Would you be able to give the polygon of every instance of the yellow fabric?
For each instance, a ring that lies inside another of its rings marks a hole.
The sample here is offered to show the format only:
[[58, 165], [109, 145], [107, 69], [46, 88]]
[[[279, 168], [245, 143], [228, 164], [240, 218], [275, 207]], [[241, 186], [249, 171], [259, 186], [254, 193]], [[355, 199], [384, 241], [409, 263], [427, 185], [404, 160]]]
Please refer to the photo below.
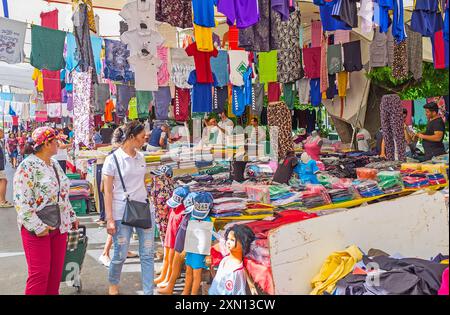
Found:
[[339, 72], [337, 76], [338, 80], [338, 95], [341, 97], [345, 97], [348, 83], [348, 72], [342, 71], [344, 72]]
[[401, 170], [406, 170], [408, 169], [413, 170], [421, 170], [422, 164], [418, 163], [402, 163], [401, 168]]
[[440, 263], [440, 264], [444, 264], [448, 265], [449, 263], [449, 259], [444, 259], [446, 260], [442, 260]]
[[36, 81], [37, 79], [37, 85], [36, 85], [38, 93], [39, 92], [43, 92], [44, 88], [43, 83], [43, 76], [42, 71], [36, 68], [35, 68], [32, 76], [32, 80]]
[[422, 164], [421, 166], [421, 170], [424, 171], [434, 174], [438, 173], [445, 174], [446, 174], [446, 171], [447, 165], [440, 163], [442, 164]]
[[319, 295], [326, 291], [331, 294], [335, 287], [337, 281], [343, 278], [353, 270], [355, 264], [362, 259], [362, 252], [353, 244], [344, 251], [338, 252], [334, 252], [327, 258], [322, 266], [320, 271], [311, 281], [313, 289], [310, 295]]
[[197, 45], [197, 49], [200, 51], [206, 52], [210, 52], [214, 50], [212, 34], [213, 33], [212, 28], [205, 27], [194, 24], [194, 32], [195, 40]]

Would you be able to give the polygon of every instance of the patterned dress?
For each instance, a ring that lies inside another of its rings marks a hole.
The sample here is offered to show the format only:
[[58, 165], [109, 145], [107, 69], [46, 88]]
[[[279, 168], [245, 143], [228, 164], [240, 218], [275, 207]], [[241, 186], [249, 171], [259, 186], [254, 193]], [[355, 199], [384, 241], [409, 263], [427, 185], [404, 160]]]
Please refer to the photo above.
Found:
[[[44, 161], [34, 155], [29, 155], [19, 166], [14, 177], [14, 200], [15, 208], [18, 214], [17, 220], [19, 228], [23, 227], [29, 231], [38, 234], [44, 231], [47, 226], [40, 220], [36, 214], [45, 207], [49, 205], [59, 204], [61, 215], [61, 221], [60, 230], [61, 234], [67, 233], [70, 229], [72, 223], [76, 221], [76, 216], [70, 203], [69, 198], [70, 181], [64, 173], [56, 160], [51, 161], [56, 168], [60, 181], [59, 187], [56, 175], [52, 166], [48, 166]], [[60, 196], [58, 204], [58, 191]]]
[[165, 22], [175, 27], [186, 28], [193, 28], [192, 15], [192, 5], [191, 0], [156, 0], [156, 20], [161, 22]]
[[169, 212], [170, 208], [166, 205], [167, 200], [171, 198], [174, 188], [173, 179], [164, 175], [160, 176], [152, 176], [151, 192], [150, 193], [152, 203], [155, 208], [155, 220], [158, 227], [162, 243], [164, 244], [165, 237], [167, 229]]
[[93, 139], [92, 141], [94, 125], [93, 113], [94, 101], [93, 99], [94, 95], [92, 80], [92, 68], [89, 68], [89, 72], [74, 72], [73, 77], [74, 91], [73, 95], [74, 115], [74, 124], [75, 144], [77, 145], [81, 143], [89, 147], [93, 147]]

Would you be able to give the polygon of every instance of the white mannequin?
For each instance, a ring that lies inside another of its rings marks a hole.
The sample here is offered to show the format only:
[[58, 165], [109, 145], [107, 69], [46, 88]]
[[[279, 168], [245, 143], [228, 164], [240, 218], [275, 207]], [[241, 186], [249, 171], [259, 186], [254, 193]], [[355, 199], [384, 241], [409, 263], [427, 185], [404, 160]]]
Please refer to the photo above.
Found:
[[302, 152], [301, 159], [302, 163], [306, 164], [307, 163], [311, 160], [311, 158], [308, 153], [304, 152], [303, 154]]
[[320, 136], [316, 130], [312, 131], [310, 138], [309, 136], [307, 140], [308, 143], [312, 143], [316, 142], [319, 146], [322, 146], [323, 141], [322, 140], [320, 137]]

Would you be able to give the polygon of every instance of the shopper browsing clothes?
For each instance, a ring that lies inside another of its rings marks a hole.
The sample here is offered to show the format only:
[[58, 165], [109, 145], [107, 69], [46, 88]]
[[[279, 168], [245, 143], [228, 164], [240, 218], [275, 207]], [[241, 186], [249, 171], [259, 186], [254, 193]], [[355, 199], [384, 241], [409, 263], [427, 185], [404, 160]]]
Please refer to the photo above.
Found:
[[58, 295], [66, 250], [67, 234], [70, 229], [78, 229], [78, 221], [69, 200], [70, 182], [53, 156], [58, 152], [58, 136], [53, 128], [45, 127], [39, 127], [32, 134], [33, 142], [32, 146], [26, 147], [32, 154], [19, 165], [14, 178], [14, 202], [18, 216], [17, 220], [21, 233], [23, 246], [28, 266], [28, 277], [26, 285], [25, 294], [30, 295]]
[[7, 149], [10, 160], [13, 168], [17, 168], [18, 164], [18, 141], [14, 133], [10, 133], [7, 142]]
[[7, 176], [5, 170], [5, 156], [4, 143], [3, 138], [4, 140], [4, 134], [3, 129], [0, 128], [0, 208], [10, 208], [14, 206], [11, 203], [6, 200], [7, 182]]
[[[138, 151], [145, 144], [145, 133], [144, 126], [137, 121], [133, 121], [126, 124], [123, 128], [123, 145], [113, 153], [107, 157], [103, 166], [104, 186], [104, 196], [107, 225], [107, 233], [113, 236], [114, 248], [114, 254], [109, 269], [109, 295], [118, 295], [120, 279], [122, 268], [126, 258], [131, 237], [133, 231], [133, 227], [122, 224], [122, 219], [125, 211], [126, 197], [131, 200], [143, 203], [147, 201], [147, 192], [144, 181], [146, 164], [143, 154]], [[136, 228], [139, 238], [139, 251], [141, 263], [142, 280], [143, 290], [145, 295], [149, 295], [153, 294], [154, 252], [154, 240], [153, 228], [146, 229]], [[123, 185], [120, 178], [120, 174], [123, 179]]]

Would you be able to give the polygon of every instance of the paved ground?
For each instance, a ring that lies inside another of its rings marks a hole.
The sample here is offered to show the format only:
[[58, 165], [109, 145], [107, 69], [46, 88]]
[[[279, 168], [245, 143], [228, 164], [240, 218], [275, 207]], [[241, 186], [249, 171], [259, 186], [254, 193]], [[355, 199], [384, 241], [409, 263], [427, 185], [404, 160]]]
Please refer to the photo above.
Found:
[[[11, 294], [17, 295], [23, 294], [27, 277], [27, 267], [20, 236], [16, 221], [16, 213], [13, 208], [5, 209], [0, 209], [0, 225], [2, 229], [0, 240], [0, 284], [0, 295]], [[106, 294], [108, 285], [107, 280], [107, 275], [108, 269], [98, 262], [98, 258], [101, 254], [106, 237], [106, 229], [99, 227], [94, 221], [99, 217], [96, 215], [85, 216], [80, 218], [81, 224], [87, 225], [87, 234], [89, 238], [89, 243], [81, 273], [82, 284], [83, 288], [81, 294], [86, 295], [99, 295]], [[140, 265], [139, 258], [127, 260], [124, 266], [122, 275], [120, 288], [121, 294], [131, 295], [142, 294], [142, 289], [140, 279]], [[8, 164], [6, 170], [8, 177], [8, 188], [7, 199], [12, 202], [12, 180], [14, 171]], [[74, 287], [62, 283], [60, 293], [64, 295], [78, 294]], [[183, 279], [180, 279], [176, 287], [175, 294], [179, 294], [182, 290], [183, 286]], [[131, 241], [131, 250], [138, 251], [137, 245], [138, 241]], [[159, 269], [161, 265], [161, 261], [155, 260], [155, 270]]]

